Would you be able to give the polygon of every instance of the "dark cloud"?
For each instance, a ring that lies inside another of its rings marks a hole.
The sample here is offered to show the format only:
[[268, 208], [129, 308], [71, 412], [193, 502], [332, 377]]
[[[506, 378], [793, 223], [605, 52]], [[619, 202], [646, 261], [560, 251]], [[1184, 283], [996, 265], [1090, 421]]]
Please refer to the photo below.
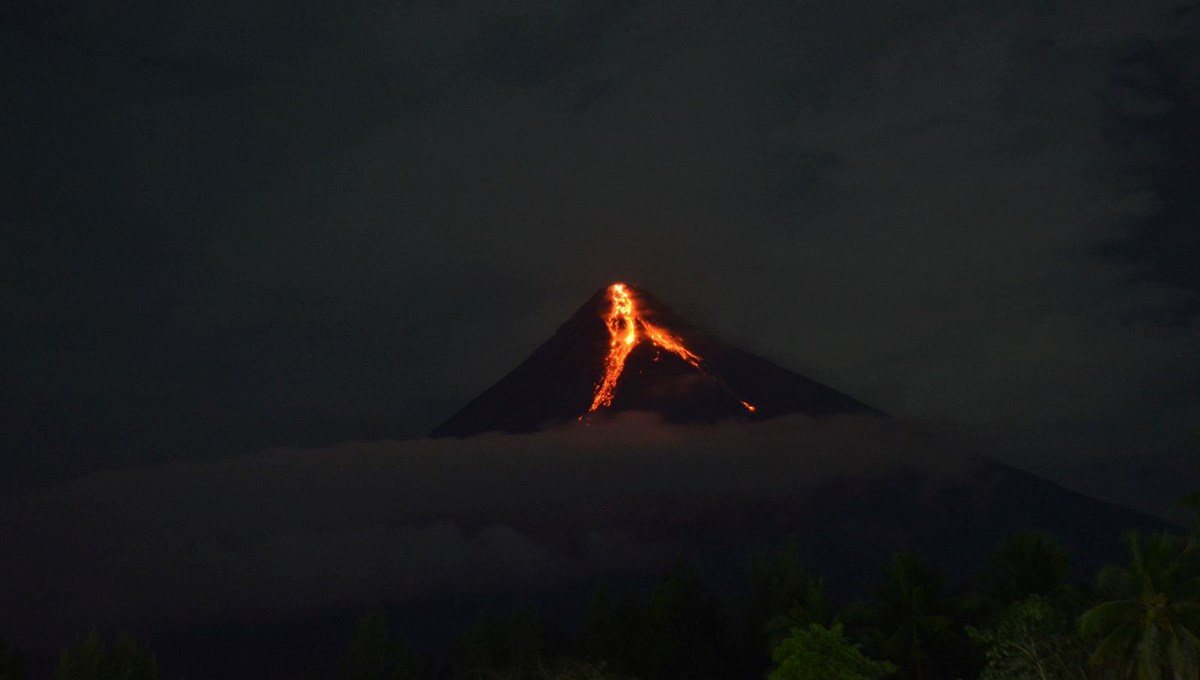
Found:
[[264, 615], [291, 620], [332, 608], [443, 597], [470, 598], [496, 592], [536, 594], [631, 571], [658, 571], [674, 559], [679, 537], [671, 528], [755, 504], [779, 505], [840, 478], [882, 478], [902, 470], [920, 470], [933, 483], [966, 478], [979, 462], [949, 451], [948, 441], [895, 421], [849, 418], [822, 422], [796, 418], [749, 426], [667, 427], [639, 413], [612, 422], [524, 436], [487, 435], [465, 440], [348, 443], [317, 450], [277, 450], [221, 460], [168, 463], [138, 470], [100, 473], [0, 501], [0, 535], [5, 536], [6, 558], [0, 566], [0, 605], [16, 639], [61, 640], [90, 624], [170, 631]]
[[[630, 278], [711, 331], [891, 412], [1008, 431], [1078, 430], [1097, 423], [1123, 422], [1119, 439], [1166, 441], [1195, 421], [1200, 331], [1193, 274], [1197, 66], [1195, 5], [1175, 2], [1026, 2], [699, 6], [670, 2], [415, 6], [363, 0], [349, 3], [181, 2], [160, 8], [27, 2], [8, 12], [0, 41], [0, 86], [19, 95], [4, 104], [0, 200], [12, 246], [0, 253], [6, 326], [0, 407], [11, 489], [107, 466], [287, 443], [303, 445], [422, 434], [521, 359], [597, 288], [615, 278]], [[1139, 452], [1152, 468], [1161, 446]]]

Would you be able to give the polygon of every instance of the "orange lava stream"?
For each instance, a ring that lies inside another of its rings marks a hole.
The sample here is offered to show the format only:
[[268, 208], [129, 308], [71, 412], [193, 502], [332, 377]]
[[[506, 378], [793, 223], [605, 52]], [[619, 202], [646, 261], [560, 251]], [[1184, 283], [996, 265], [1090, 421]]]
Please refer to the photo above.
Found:
[[[597, 384], [589, 412], [611, 406], [618, 381], [623, 371], [627, 358], [642, 336], [654, 345], [676, 355], [694, 367], [702, 370], [702, 358], [685, 347], [682, 340], [663, 329], [650, 323], [639, 315], [629, 290], [623, 283], [615, 283], [608, 288], [613, 307], [606, 318], [606, 325], [610, 334], [610, 345], [602, 378]], [[747, 411], [753, 413], [757, 410], [753, 405], [743, 400], [738, 400]]]
[[602, 380], [598, 383], [589, 412], [611, 405], [615, 392], [617, 381], [623, 370], [627, 357], [637, 342], [637, 320], [632, 299], [624, 285], [618, 283], [610, 286], [609, 290], [612, 301], [612, 308], [606, 320], [611, 339], [609, 352], [606, 358], [604, 374]]
[[644, 320], [639, 319], [647, 338], [654, 344], [675, 354], [695, 367], [700, 368], [701, 358], [684, 347], [681, 340]]

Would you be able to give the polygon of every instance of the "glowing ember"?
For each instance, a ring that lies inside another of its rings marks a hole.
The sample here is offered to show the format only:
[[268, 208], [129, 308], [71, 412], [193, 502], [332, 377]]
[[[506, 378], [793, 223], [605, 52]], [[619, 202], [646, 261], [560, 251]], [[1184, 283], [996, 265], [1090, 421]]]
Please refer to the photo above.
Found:
[[[655, 346], [674, 354], [696, 368], [702, 370], [702, 358], [685, 347], [682, 340], [641, 317], [627, 287], [621, 283], [615, 283], [608, 288], [613, 305], [606, 319], [606, 325], [610, 334], [610, 345], [602, 378], [596, 385], [594, 396], [589, 412], [612, 405], [616, 387], [630, 353], [640, 340], [647, 339]], [[757, 410], [753, 405], [743, 400], [738, 400], [747, 411], [753, 413]]]

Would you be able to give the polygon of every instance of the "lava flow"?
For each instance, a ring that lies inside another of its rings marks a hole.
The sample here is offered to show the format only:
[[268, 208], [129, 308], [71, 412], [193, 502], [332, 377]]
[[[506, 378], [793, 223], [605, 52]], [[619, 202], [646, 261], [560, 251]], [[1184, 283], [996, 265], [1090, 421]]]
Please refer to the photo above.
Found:
[[[610, 334], [610, 346], [602, 378], [596, 385], [594, 396], [589, 412], [611, 406], [618, 381], [624, 369], [627, 358], [635, 346], [643, 339], [650, 341], [653, 345], [674, 354], [702, 372], [702, 358], [685, 347], [683, 340], [650, 323], [639, 314], [634, 300], [626, 286], [621, 283], [615, 283], [608, 288], [613, 305], [606, 319], [606, 325]], [[753, 405], [743, 400], [738, 400], [747, 411], [753, 413], [757, 410]]]

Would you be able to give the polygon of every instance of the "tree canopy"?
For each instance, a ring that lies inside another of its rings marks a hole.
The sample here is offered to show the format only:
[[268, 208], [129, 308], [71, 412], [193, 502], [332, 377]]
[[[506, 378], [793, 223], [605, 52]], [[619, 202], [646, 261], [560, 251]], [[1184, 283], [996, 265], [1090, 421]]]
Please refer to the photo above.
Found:
[[858, 646], [853, 644], [844, 636], [842, 626], [836, 623], [831, 629], [814, 623], [805, 628], [795, 627], [787, 637], [773, 650], [772, 659], [776, 665], [767, 680], [878, 680], [897, 670], [891, 663], [872, 660], [864, 656]]

